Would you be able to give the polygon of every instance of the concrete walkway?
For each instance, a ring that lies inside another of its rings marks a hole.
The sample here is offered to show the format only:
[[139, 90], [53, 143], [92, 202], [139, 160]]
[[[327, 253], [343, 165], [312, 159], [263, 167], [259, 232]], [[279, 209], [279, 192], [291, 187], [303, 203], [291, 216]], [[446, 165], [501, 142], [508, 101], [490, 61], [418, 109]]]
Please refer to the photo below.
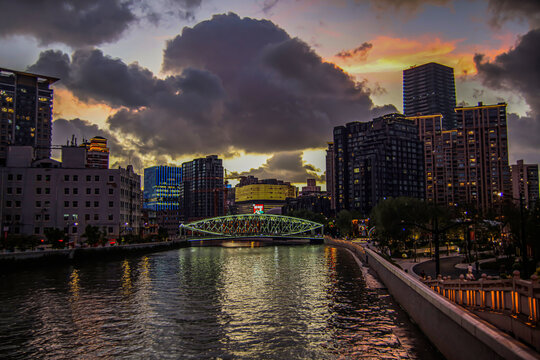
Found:
[[[433, 259], [429, 258], [420, 258], [415, 261], [413, 260], [415, 259], [407, 259], [393, 258], [394, 261], [401, 266], [402, 269], [407, 272], [414, 275], [420, 275], [414, 271], [414, 268], [418, 265], [433, 261]], [[441, 261], [443, 259], [457, 257], [460, 255], [441, 255], [440, 257]]]
[[[467, 270], [469, 263], [460, 263], [455, 265], [455, 267], [458, 269], [462, 269]], [[487, 263], [496, 261], [496, 258], [486, 258], [488, 259], [483, 259], [478, 261], [479, 264]], [[470, 263], [474, 268], [475, 263], [476, 262], [472, 262]], [[481, 267], [480, 268], [481, 270]]]
[[[415, 275], [420, 275], [414, 272], [414, 267], [420, 264], [428, 262], [434, 259], [424, 257], [420, 257], [416, 259], [417, 260], [408, 258], [407, 259], [399, 258], [393, 258], [394, 261], [405, 271], [410, 274]], [[365, 242], [358, 242], [362, 246], [368, 248], [378, 253], [378, 249], [372, 244]], [[445, 255], [441, 254], [440, 259], [448, 258], [452, 257], [461, 256], [456, 254], [449, 255]]]

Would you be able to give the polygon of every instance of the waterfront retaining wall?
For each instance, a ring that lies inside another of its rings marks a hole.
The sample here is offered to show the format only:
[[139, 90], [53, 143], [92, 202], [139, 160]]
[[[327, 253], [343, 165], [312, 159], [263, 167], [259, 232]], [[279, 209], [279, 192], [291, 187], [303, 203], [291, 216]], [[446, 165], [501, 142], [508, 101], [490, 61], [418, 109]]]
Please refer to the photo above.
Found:
[[459, 307], [433, 291], [414, 276], [406, 273], [383, 258], [375, 252], [348, 241], [326, 238], [326, 244], [348, 248], [374, 270], [385, 285], [389, 292], [430, 340], [448, 360], [472, 359], [476, 360], [509, 359], [540, 359], [539, 354], [471, 313]]
[[0, 253], [0, 269], [5, 270], [24, 268], [35, 266], [55, 264], [62, 264], [92, 260], [102, 260], [118, 258], [127, 256], [185, 247], [190, 246], [187, 241], [176, 240], [176, 241], [159, 242], [135, 244], [113, 246], [107, 247], [96, 247], [69, 249], [49, 250], [39, 250], [33, 251]]

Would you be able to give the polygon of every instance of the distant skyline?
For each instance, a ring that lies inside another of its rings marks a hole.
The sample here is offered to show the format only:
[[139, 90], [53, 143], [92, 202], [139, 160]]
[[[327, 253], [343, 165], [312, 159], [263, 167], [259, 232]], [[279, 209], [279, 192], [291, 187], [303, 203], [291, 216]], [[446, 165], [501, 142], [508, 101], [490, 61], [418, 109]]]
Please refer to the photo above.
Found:
[[540, 163], [540, 13], [540, 1], [484, 0], [451, 1], [343, 0], [339, 1], [295, 0], [226, 1], [198, 0], [123, 1], [105, 0], [72, 3], [59, 0], [37, 2], [0, 0], [5, 20], [0, 25], [0, 67], [61, 77], [55, 85], [53, 144], [63, 144], [74, 133], [80, 140], [97, 135], [107, 137], [111, 151], [111, 166], [133, 164], [139, 173], [147, 166], [179, 163], [210, 154], [220, 154], [227, 170], [263, 178], [272, 177], [299, 184], [310, 176], [323, 185], [326, 141], [332, 141], [332, 127], [352, 121], [367, 121], [386, 112], [402, 111], [402, 71], [408, 67], [434, 61], [454, 68], [458, 105], [474, 105], [479, 101], [486, 103], [508, 102], [510, 164], [523, 157], [526, 163]]

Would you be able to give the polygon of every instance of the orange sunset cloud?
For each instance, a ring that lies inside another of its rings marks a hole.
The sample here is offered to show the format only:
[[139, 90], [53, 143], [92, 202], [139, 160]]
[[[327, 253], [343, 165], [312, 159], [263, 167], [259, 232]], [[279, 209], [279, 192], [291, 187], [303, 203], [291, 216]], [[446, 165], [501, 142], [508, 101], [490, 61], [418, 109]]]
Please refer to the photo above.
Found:
[[438, 62], [454, 68], [456, 76], [476, 74], [476, 70], [473, 59], [475, 53], [480, 52], [492, 57], [506, 50], [507, 46], [500, 49], [472, 49], [460, 46], [464, 39], [444, 40], [437, 37], [426, 36], [415, 39], [398, 38], [385, 36], [380, 36], [364, 44], [372, 45], [364, 52], [359, 52], [354, 49], [342, 51], [328, 60], [336, 64], [348, 72], [354, 74], [365, 74], [401, 71], [411, 66], [428, 62]]
[[112, 108], [105, 104], [101, 103], [84, 102], [73, 95], [73, 93], [64, 88], [57, 87], [54, 91], [54, 119], [63, 118], [68, 119], [75, 118], [79, 118], [92, 121], [101, 125], [105, 124], [105, 121], [108, 116], [114, 114], [117, 110]]

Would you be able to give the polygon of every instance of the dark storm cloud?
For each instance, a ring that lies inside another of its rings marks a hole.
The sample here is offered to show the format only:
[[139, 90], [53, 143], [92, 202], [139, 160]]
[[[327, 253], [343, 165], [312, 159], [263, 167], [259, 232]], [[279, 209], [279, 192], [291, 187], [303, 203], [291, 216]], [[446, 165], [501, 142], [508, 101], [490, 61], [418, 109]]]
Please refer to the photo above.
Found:
[[38, 1], [24, 1], [0, 0], [0, 6], [2, 17], [0, 24], [0, 36], [21, 35], [28, 35], [34, 37], [43, 45], [54, 43], [64, 43], [73, 47], [78, 47], [111, 42], [119, 39], [122, 34], [136, 18], [128, 1], [113, 0], [73, 1], [58, 0]]
[[324, 181], [324, 175], [319, 175], [316, 173], [322, 171], [312, 165], [304, 163], [302, 159], [302, 151], [294, 151], [292, 152], [280, 152], [275, 154], [267, 160], [264, 164], [257, 168], [253, 168], [248, 171], [238, 173], [233, 171], [232, 175], [239, 176], [247, 176], [251, 175], [261, 179], [277, 179], [297, 183], [301, 183], [306, 182], [306, 179], [313, 178], [320, 182]]
[[29, 71], [45, 75], [55, 76], [60, 78], [59, 84], [71, 90], [76, 96], [85, 101], [90, 101], [104, 102], [113, 107], [125, 106], [132, 107], [149, 106], [150, 98], [162, 92], [171, 92], [171, 87], [168, 80], [161, 80], [154, 77], [152, 72], [134, 63], [127, 65], [122, 60], [109, 57], [104, 55], [100, 49], [83, 49], [74, 52], [70, 60], [69, 56], [60, 51], [48, 50], [41, 53], [37, 62], [29, 67]]
[[497, 26], [499, 26], [506, 21], [513, 19], [525, 20], [530, 24], [531, 28], [535, 28], [540, 27], [540, 1], [536, 0], [489, 0], [489, 9], [492, 15], [491, 24]]
[[478, 54], [474, 58], [478, 73], [484, 84], [494, 89], [505, 89], [521, 94], [531, 108], [531, 112], [526, 116], [520, 117], [515, 114], [509, 114], [508, 123], [512, 152], [523, 154], [531, 150], [535, 151], [528, 154], [529, 158], [534, 158], [534, 162], [540, 162], [540, 143], [537, 138], [540, 133], [540, 87], [540, 46], [540, 28], [523, 35], [514, 48], [498, 56], [492, 61], [486, 60], [484, 55]]
[[335, 55], [343, 59], [354, 58], [362, 60], [365, 60], [369, 51], [373, 46], [371, 43], [365, 42], [363, 44], [356, 48], [351, 50], [344, 50]]
[[164, 52], [163, 68], [172, 75], [162, 79], [156, 78], [150, 71], [136, 64], [126, 64], [95, 49], [76, 50], [71, 57], [57, 51], [44, 51], [36, 63], [30, 67], [30, 71], [62, 77], [57, 86], [64, 86], [82, 100], [105, 103], [120, 110], [107, 119], [110, 129], [134, 139], [141, 152], [153, 154], [168, 154], [174, 158], [186, 154], [226, 153], [240, 150], [259, 153], [322, 147], [331, 136], [333, 127], [353, 120], [364, 121], [371, 119], [372, 103], [369, 90], [333, 64], [324, 62], [307, 44], [296, 38], [291, 38], [281, 29], [269, 21], [240, 18], [236, 14], [218, 15], [191, 28], [184, 28], [182, 34], [169, 41]]
[[[126, 110], [108, 120], [117, 129], [145, 139], [145, 143], [157, 145], [175, 154], [190, 152], [205, 153], [211, 151], [226, 152], [232, 147], [250, 152], [266, 153], [278, 150], [295, 150], [307, 148], [321, 147], [331, 135], [333, 126], [354, 120], [369, 120], [372, 104], [367, 90], [334, 65], [323, 61], [307, 44], [296, 38], [292, 38], [270, 21], [241, 18], [234, 14], [215, 15], [211, 20], [199, 23], [192, 28], [184, 28], [182, 34], [167, 42], [164, 52], [163, 69], [170, 73], [181, 73], [189, 68], [202, 68], [215, 76], [223, 86], [224, 96], [211, 103], [202, 119], [197, 119], [198, 113], [182, 116], [177, 115], [185, 109], [174, 102], [158, 107], [152, 106], [137, 112]], [[168, 125], [148, 131], [148, 120], [158, 119]]]
[[479, 54], [475, 55], [474, 59], [479, 76], [483, 79], [484, 84], [496, 89], [506, 88], [519, 91], [525, 98], [527, 102], [536, 114], [540, 114], [540, 79], [540, 29], [535, 29], [522, 36], [516, 46], [507, 52], [499, 55], [492, 61], [485, 60], [484, 55]]
[[62, 43], [74, 48], [78, 48], [114, 42], [120, 39], [127, 29], [131, 26], [145, 21], [157, 25], [164, 19], [170, 19], [194, 20], [196, 10], [201, 7], [202, 0], [76, 0], [72, 1], [62, 0], [32, 1], [26, 0], [0, 0], [0, 6], [2, 17], [0, 24], [0, 36], [27, 35], [35, 38], [42, 46], [54, 43]]
[[264, 47], [270, 44], [279, 43], [290, 38], [287, 33], [268, 20], [257, 20], [246, 17], [242, 19], [235, 14], [214, 15], [211, 20], [201, 22], [191, 28], [186, 26], [181, 34], [172, 39], [167, 41], [163, 61], [163, 70], [170, 72], [177, 72], [188, 66], [202, 67], [218, 75], [225, 81], [233, 79], [243, 71], [243, 67], [254, 62]]

